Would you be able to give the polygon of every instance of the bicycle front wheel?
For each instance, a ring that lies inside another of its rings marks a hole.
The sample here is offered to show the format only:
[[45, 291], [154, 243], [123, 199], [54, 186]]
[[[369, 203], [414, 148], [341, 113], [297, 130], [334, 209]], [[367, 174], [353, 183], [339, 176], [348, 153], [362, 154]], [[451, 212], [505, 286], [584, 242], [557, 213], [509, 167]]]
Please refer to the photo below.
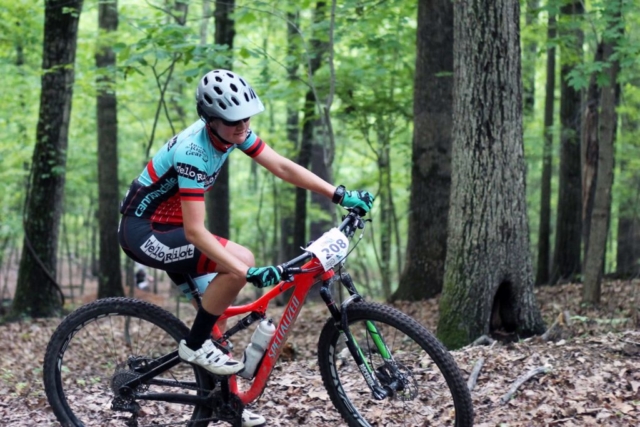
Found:
[[[156, 377], [151, 378], [124, 395], [119, 392], [120, 388], [129, 381], [140, 377], [155, 359], [175, 351], [179, 340], [189, 333], [186, 325], [170, 313], [156, 306], [140, 300], [125, 298], [106, 298], [81, 307], [63, 320], [52, 336], [45, 355], [43, 377], [47, 398], [59, 422], [64, 426], [76, 426], [175, 425], [206, 426], [213, 410], [206, 405], [191, 404], [171, 397], [180, 396], [203, 396], [208, 394], [212, 387], [212, 380], [203, 370], [184, 363], [179, 363]], [[152, 394], [163, 397], [165, 401], [143, 399]]]
[[473, 409], [469, 391], [453, 358], [443, 345], [415, 320], [394, 308], [374, 303], [357, 303], [347, 306], [346, 313], [349, 330], [367, 364], [371, 369], [380, 385], [390, 391], [386, 398], [376, 399], [365, 381], [333, 319], [329, 319], [322, 330], [318, 346], [319, 367], [324, 385], [334, 405], [350, 427], [375, 426], [434, 426], [451, 425], [457, 427], [473, 426]]

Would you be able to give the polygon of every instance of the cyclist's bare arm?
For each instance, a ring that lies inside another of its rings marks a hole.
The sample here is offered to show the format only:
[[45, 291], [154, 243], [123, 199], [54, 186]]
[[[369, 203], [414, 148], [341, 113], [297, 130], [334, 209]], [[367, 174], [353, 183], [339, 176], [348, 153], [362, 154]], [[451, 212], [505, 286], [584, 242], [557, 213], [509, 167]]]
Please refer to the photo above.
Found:
[[294, 185], [331, 198], [336, 190], [335, 186], [325, 181], [307, 169], [288, 159], [280, 155], [267, 145], [262, 152], [254, 158], [256, 162], [281, 179]]
[[218, 241], [207, 229], [205, 225], [205, 219], [206, 211], [204, 201], [181, 201], [182, 207], [184, 229], [187, 240], [195, 246], [210, 259], [216, 262], [218, 266], [217, 270], [221, 272], [231, 273], [238, 276], [245, 277], [249, 268], [247, 265], [224, 248]]

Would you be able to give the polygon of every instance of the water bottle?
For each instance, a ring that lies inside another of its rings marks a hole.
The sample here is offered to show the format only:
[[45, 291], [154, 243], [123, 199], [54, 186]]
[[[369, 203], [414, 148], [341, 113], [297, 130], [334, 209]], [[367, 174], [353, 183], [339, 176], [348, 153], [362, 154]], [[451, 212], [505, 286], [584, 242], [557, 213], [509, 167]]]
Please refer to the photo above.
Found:
[[251, 341], [245, 350], [243, 356], [244, 370], [236, 374], [247, 379], [252, 379], [256, 371], [258, 365], [261, 360], [272, 337], [275, 335], [276, 329], [271, 319], [267, 320], [262, 320], [251, 337]]

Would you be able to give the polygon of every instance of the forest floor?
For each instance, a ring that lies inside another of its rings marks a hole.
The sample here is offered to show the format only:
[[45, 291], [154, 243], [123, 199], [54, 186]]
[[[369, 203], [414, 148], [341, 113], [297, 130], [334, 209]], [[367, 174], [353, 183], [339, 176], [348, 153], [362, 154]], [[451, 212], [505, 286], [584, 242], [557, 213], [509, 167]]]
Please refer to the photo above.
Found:
[[[598, 309], [586, 309], [579, 305], [581, 286], [573, 284], [536, 289], [536, 297], [548, 326], [561, 314], [568, 310], [572, 322], [565, 326], [562, 339], [548, 342], [536, 338], [505, 344], [469, 346], [452, 353], [467, 379], [480, 358], [485, 360], [472, 393], [476, 426], [640, 426], [640, 281], [611, 281], [604, 284], [602, 306]], [[344, 425], [326, 397], [321, 392], [322, 384], [314, 359], [319, 327], [327, 316], [326, 309], [320, 305], [308, 303], [297, 322], [289, 341], [293, 351], [274, 373], [263, 396], [253, 408], [268, 418], [268, 426], [297, 426]], [[58, 426], [45, 398], [41, 377], [44, 353], [49, 337], [61, 319], [51, 318], [0, 325], [0, 338], [3, 342], [0, 360], [0, 426]], [[436, 331], [438, 299], [423, 302], [397, 304], [398, 308], [418, 319], [432, 331]], [[520, 386], [512, 397], [503, 403], [502, 398], [518, 378], [538, 367], [546, 367], [546, 371], [531, 378]], [[193, 310], [185, 305], [183, 319], [190, 322]], [[268, 312], [278, 318], [278, 306]], [[381, 418], [379, 426], [388, 425]]]

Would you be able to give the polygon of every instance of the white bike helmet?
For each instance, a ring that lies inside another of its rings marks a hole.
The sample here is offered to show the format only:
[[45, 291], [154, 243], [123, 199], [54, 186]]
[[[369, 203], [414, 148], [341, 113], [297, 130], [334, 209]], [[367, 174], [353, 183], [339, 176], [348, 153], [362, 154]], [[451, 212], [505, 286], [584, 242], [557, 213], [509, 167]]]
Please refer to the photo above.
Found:
[[201, 118], [208, 122], [215, 118], [221, 118], [230, 121], [235, 121], [247, 118], [264, 111], [265, 107], [249, 84], [240, 76], [230, 71], [222, 69], [217, 69], [209, 72], [201, 78], [196, 91], [197, 111]]

